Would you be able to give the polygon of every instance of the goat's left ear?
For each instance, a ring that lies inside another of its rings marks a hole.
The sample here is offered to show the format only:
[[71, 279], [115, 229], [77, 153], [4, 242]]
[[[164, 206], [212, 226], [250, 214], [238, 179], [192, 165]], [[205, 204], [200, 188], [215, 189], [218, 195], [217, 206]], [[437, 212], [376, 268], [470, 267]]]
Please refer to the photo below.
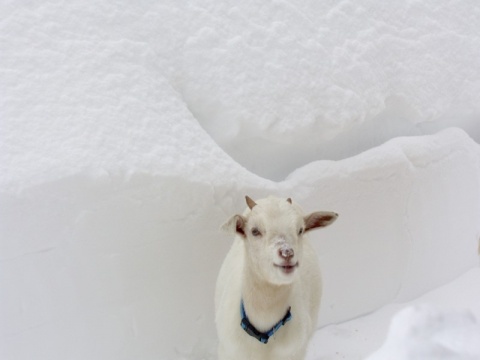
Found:
[[234, 215], [225, 223], [221, 226], [221, 230], [228, 232], [235, 232], [243, 237], [245, 237], [245, 230], [246, 220], [243, 216], [239, 215]]
[[314, 212], [304, 217], [305, 225], [305, 231], [308, 231], [317, 228], [325, 227], [330, 225], [338, 219], [338, 214], [334, 212], [321, 211], [317, 212]]

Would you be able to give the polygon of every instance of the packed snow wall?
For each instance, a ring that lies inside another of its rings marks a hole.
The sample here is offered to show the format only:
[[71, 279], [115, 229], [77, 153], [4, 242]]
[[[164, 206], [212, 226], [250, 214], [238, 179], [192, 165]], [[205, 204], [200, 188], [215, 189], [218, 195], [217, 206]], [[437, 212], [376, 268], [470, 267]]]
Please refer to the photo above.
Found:
[[[479, 39], [475, 26], [477, 3], [435, 2], [413, 2], [403, 5], [349, 4], [292, 4], [280, 1], [261, 5], [208, 2], [200, 6], [171, 1], [91, 5], [76, 0], [67, 3], [45, 2], [41, 4], [1, 3], [0, 109], [1, 113], [0, 245], [0, 359], [106, 359], [208, 357], [214, 347], [213, 293], [216, 274], [232, 240], [217, 230], [229, 215], [243, 210], [245, 193], [256, 199], [272, 194], [292, 197], [307, 210], [336, 210], [341, 217], [333, 227], [311, 234], [320, 256], [324, 277], [324, 294], [320, 325], [345, 320], [373, 310], [389, 302], [409, 299], [449, 280], [478, 263], [479, 213], [479, 146], [470, 137], [478, 139], [475, 125], [479, 112]], [[400, 135], [423, 135], [449, 126], [460, 125], [470, 136], [458, 129], [445, 130], [437, 135], [387, 140]]]
[[324, 295], [319, 324], [342, 321], [368, 312], [392, 301], [411, 299], [454, 278], [478, 263], [477, 252], [479, 234], [480, 200], [479, 146], [461, 131], [452, 129], [434, 136], [393, 140], [382, 146], [344, 161], [313, 163], [297, 171], [282, 183], [250, 182], [234, 177], [222, 177], [222, 169], [212, 170], [211, 180], [137, 173], [127, 175], [86, 172], [12, 193], [2, 193], [0, 202], [2, 210], [1, 280], [2, 358], [87, 358], [120, 359], [164, 357], [171, 358], [185, 354], [208, 354], [215, 342], [213, 296], [216, 274], [232, 240], [231, 236], [219, 233], [218, 227], [229, 215], [244, 210], [244, 193], [257, 197], [273, 194], [291, 196], [307, 210], [335, 210], [341, 215], [335, 226], [310, 235], [320, 255], [324, 279]]

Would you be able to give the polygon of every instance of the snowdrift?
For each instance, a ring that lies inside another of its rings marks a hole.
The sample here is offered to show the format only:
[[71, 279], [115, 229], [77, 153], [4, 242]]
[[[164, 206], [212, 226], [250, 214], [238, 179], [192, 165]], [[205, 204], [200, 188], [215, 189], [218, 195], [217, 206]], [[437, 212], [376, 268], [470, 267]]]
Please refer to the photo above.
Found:
[[429, 360], [442, 359], [474, 360], [480, 358], [480, 345], [478, 341], [480, 334], [480, 324], [469, 311], [443, 311], [430, 306], [419, 306], [405, 309], [396, 315], [392, 322], [387, 342], [375, 353], [369, 356], [367, 360], [381, 360], [386, 359], [399, 360], [422, 359]]
[[215, 342], [212, 298], [216, 274], [232, 239], [220, 233], [218, 227], [227, 216], [244, 209], [243, 195], [262, 196], [268, 193], [294, 197], [306, 210], [331, 209], [340, 213], [336, 226], [311, 234], [320, 254], [324, 277], [324, 295], [319, 324], [342, 321], [371, 311], [393, 301], [408, 300], [450, 280], [476, 265], [479, 229], [479, 147], [463, 131], [451, 129], [434, 136], [397, 139], [350, 159], [336, 162], [316, 162], [296, 171], [285, 182], [254, 186], [238, 179], [218, 176], [217, 184], [180, 177], [165, 177], [139, 173], [121, 176], [104, 173], [84, 173], [57, 181], [2, 195], [2, 325], [3, 357], [78, 358], [152, 358], [159, 355], [168, 358], [191, 353], [196, 357], [209, 353]]
[[474, 340], [478, 335], [480, 312], [480, 286], [480, 267], [475, 267], [454, 280], [406, 303], [391, 303], [369, 314], [341, 323], [329, 325], [317, 330], [311, 343], [307, 360], [316, 360], [336, 358], [355, 359], [423, 359], [454, 359], [463, 360], [480, 358], [480, 344]]

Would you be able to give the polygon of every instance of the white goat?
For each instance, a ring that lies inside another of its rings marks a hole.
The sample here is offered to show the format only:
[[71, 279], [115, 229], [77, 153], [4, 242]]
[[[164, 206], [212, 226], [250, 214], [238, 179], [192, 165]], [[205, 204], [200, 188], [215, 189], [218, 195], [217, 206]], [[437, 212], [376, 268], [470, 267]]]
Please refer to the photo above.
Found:
[[247, 208], [243, 215], [233, 215], [221, 228], [236, 233], [234, 242], [222, 265], [217, 281], [215, 299], [216, 323], [219, 340], [218, 360], [249, 360], [262, 359], [289, 360], [304, 359], [308, 342], [314, 330], [319, 310], [321, 291], [321, 279], [317, 255], [308, 240], [304, 235], [309, 230], [330, 225], [337, 219], [338, 214], [331, 212], [314, 212], [305, 217], [299, 206], [291, 201], [272, 197], [255, 202], [247, 196]]

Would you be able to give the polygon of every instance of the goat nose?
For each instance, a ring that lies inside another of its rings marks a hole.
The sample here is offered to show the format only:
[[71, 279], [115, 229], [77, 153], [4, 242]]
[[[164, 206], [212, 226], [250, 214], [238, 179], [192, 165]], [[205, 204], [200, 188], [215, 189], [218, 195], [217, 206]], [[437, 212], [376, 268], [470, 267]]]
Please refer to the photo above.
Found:
[[284, 259], [288, 261], [289, 260], [294, 256], [294, 251], [292, 248], [288, 247], [281, 247], [278, 252], [279, 252], [279, 256]]

